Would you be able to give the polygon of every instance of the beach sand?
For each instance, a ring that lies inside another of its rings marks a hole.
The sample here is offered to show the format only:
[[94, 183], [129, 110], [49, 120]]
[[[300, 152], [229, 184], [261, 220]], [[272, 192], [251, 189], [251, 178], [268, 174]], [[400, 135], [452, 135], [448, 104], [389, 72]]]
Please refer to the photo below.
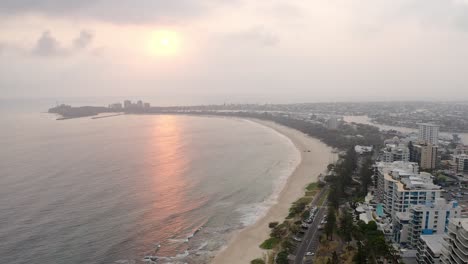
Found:
[[301, 155], [301, 161], [288, 179], [275, 204], [269, 209], [265, 216], [261, 218], [254, 224], [245, 228], [233, 235], [226, 248], [218, 253], [211, 263], [218, 264], [248, 264], [252, 260], [256, 258], [261, 258], [266, 251], [259, 248], [259, 246], [265, 239], [269, 238], [270, 229], [268, 227], [268, 223], [276, 221], [281, 223], [288, 214], [289, 209], [292, 203], [304, 195], [305, 188], [309, 182], [317, 181], [318, 175], [325, 171], [327, 165], [333, 161], [332, 149], [317, 139], [308, 136], [301, 132], [272, 122], [253, 119], [249, 119], [271, 128], [288, 137], [300, 151]]

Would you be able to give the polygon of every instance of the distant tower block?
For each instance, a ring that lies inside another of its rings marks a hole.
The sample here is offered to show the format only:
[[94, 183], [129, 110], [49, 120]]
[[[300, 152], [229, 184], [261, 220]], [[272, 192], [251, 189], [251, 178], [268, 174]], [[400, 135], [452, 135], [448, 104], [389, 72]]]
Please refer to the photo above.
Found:
[[438, 145], [439, 126], [434, 124], [424, 123], [420, 123], [419, 126], [419, 140], [426, 142], [427, 144]]

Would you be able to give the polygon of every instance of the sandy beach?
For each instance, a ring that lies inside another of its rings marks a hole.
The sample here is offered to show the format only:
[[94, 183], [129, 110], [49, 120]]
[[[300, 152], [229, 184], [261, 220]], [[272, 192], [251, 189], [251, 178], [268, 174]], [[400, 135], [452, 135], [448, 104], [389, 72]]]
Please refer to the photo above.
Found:
[[262, 257], [265, 251], [259, 248], [260, 244], [269, 237], [269, 232], [268, 223], [276, 221], [282, 222], [287, 215], [292, 202], [303, 196], [305, 186], [311, 182], [317, 181], [317, 176], [324, 171], [333, 158], [332, 149], [317, 139], [308, 136], [301, 132], [272, 122], [252, 119], [251, 120], [273, 129], [289, 138], [299, 150], [301, 154], [301, 161], [288, 179], [275, 204], [269, 209], [265, 216], [260, 219], [254, 224], [245, 228], [239, 232], [233, 235], [226, 248], [218, 253], [211, 263], [218, 264], [248, 264], [253, 259]]

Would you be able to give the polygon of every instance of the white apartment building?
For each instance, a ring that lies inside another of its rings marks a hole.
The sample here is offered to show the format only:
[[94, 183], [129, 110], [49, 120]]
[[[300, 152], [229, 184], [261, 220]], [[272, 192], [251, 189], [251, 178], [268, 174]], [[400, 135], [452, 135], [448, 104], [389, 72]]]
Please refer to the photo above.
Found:
[[445, 235], [421, 235], [419, 241], [418, 247], [418, 251], [416, 254], [416, 259], [419, 264], [437, 264], [441, 263], [441, 259], [442, 251]]
[[449, 220], [446, 242], [445, 242], [442, 251], [441, 263], [446, 264], [461, 264], [468, 263], [468, 218], [453, 218]]
[[331, 130], [337, 130], [339, 125], [339, 122], [337, 117], [330, 117], [327, 121], [327, 128]]
[[374, 167], [375, 171], [374, 172], [374, 177], [376, 178], [377, 182], [376, 198], [383, 204], [386, 199], [387, 193], [390, 186], [389, 182], [384, 180], [386, 175], [391, 173], [392, 171], [397, 170], [401, 172], [405, 172], [409, 174], [418, 174], [419, 170], [418, 164], [413, 162], [407, 162], [397, 161], [395, 162], [377, 162]]
[[458, 154], [460, 155], [455, 155], [453, 156], [453, 160], [455, 163], [455, 169], [456, 173], [467, 173], [468, 171], [468, 155], [466, 154]]
[[418, 246], [421, 235], [443, 235], [446, 231], [447, 226], [450, 218], [456, 218], [460, 216], [461, 210], [456, 201], [446, 202], [445, 198], [436, 198], [434, 202], [426, 202], [426, 204], [410, 205], [409, 209], [405, 212], [397, 212], [394, 224], [394, 241], [408, 246], [411, 248], [417, 248]]
[[388, 144], [382, 149], [381, 156], [381, 161], [389, 163], [391, 162], [398, 161], [403, 161], [408, 162], [410, 159], [410, 151], [408, 147], [406, 145], [402, 144]]
[[419, 126], [419, 140], [426, 142], [427, 144], [438, 145], [438, 141], [439, 127], [438, 125], [426, 123], [420, 123]]

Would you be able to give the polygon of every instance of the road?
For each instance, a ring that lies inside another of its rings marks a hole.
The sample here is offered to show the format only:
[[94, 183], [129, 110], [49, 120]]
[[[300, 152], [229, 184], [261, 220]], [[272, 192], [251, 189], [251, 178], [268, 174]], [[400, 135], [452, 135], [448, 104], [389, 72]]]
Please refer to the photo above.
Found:
[[[327, 206], [317, 205], [328, 192], [328, 186], [321, 190], [319, 194], [315, 197], [310, 206], [318, 206], [318, 211], [315, 217], [313, 222], [304, 236], [300, 245], [298, 246], [294, 263], [296, 264], [309, 263], [313, 262], [310, 260], [304, 261], [305, 254], [310, 251], [314, 253], [317, 249], [319, 244], [319, 237], [320, 231], [317, 229], [324, 216], [327, 212]], [[326, 203], [326, 200], [323, 201]]]

